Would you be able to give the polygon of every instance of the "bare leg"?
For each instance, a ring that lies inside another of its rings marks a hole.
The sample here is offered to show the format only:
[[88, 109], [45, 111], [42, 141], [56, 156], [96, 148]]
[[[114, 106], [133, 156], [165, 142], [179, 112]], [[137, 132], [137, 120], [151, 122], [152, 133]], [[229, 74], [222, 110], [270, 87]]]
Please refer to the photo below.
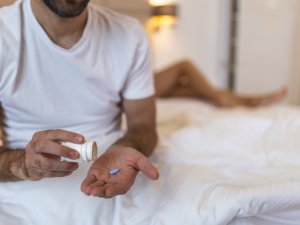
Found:
[[155, 74], [155, 81], [156, 93], [158, 97], [192, 97], [204, 99], [214, 102], [217, 98], [218, 93], [216, 89], [212, 86], [201, 72], [192, 64], [188, 61], [182, 61], [169, 67]]
[[218, 106], [223, 107], [245, 106], [250, 107], [256, 107], [260, 106], [269, 105], [280, 101], [284, 98], [286, 97], [288, 92], [286, 87], [283, 87], [277, 91], [265, 95], [257, 96], [241, 96], [229, 91], [222, 91], [221, 90], [219, 99], [217, 103]]
[[240, 96], [232, 92], [228, 91], [220, 90], [212, 86], [202, 73], [192, 64], [188, 61], [182, 61], [162, 71], [155, 74], [155, 82], [156, 92], [158, 97], [190, 97], [199, 98], [205, 100], [214, 104], [221, 107], [226, 107], [243, 106], [254, 107], [263, 105], [267, 105], [281, 100], [285, 97], [287, 93], [287, 89], [285, 88], [270, 94], [263, 96], [252, 97], [246, 96]]

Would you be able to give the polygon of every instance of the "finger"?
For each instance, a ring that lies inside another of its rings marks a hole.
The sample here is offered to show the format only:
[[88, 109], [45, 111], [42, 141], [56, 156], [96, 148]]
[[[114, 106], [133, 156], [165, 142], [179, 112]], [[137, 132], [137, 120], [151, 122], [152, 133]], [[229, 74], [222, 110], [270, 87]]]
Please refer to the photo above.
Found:
[[33, 145], [34, 151], [38, 153], [55, 155], [58, 156], [67, 158], [72, 159], [78, 159], [80, 156], [80, 154], [75, 150], [63, 145], [59, 143], [54, 142], [49, 140], [40, 140], [42, 141], [34, 142]]
[[41, 139], [45, 136], [46, 136], [46, 134], [50, 131], [47, 130], [43, 130], [45, 131], [38, 131], [34, 133], [32, 137], [32, 141], [37, 141]]
[[74, 172], [72, 171], [67, 171], [65, 172], [46, 172], [45, 175], [46, 178], [63, 177], [68, 176], [72, 174]]
[[95, 181], [96, 183], [97, 178], [92, 174], [88, 174], [86, 178], [84, 180], [81, 185], [81, 191], [87, 194], [90, 194], [90, 189], [91, 183], [92, 185]]
[[[82, 189], [83, 192], [88, 195], [91, 195], [93, 189], [94, 190], [96, 188], [101, 189], [99, 190], [103, 189], [106, 184], [105, 182], [100, 180], [97, 180], [84, 187]], [[98, 194], [102, 196], [104, 195], [104, 191], [103, 193]]]
[[47, 172], [62, 172], [73, 171], [77, 170], [79, 166], [78, 163], [70, 162], [59, 161], [49, 158], [44, 157], [42, 156], [38, 156], [40, 157], [36, 157], [36, 158], [33, 162], [33, 167]]
[[105, 182], [108, 180], [109, 176], [109, 170], [105, 169], [107, 168], [99, 167], [95, 167], [95, 165], [94, 167], [95, 163], [89, 171], [88, 174], [90, 174], [94, 175], [97, 179], [97, 180], [101, 180]]
[[157, 180], [159, 177], [159, 172], [157, 170], [149, 160], [148, 158], [142, 155], [142, 156], [139, 157], [136, 162], [136, 168], [142, 172], [145, 175], [149, 178], [153, 180]]
[[42, 157], [43, 156], [47, 158], [50, 158], [56, 160], [61, 160], [61, 157], [59, 156], [46, 153], [42, 153]]
[[44, 138], [55, 141], [70, 142], [78, 144], [83, 144], [85, 140], [84, 136], [80, 135], [80, 134], [64, 130], [51, 130], [53, 131], [48, 131]]
[[95, 170], [93, 171], [88, 173], [88, 174], [84, 181], [82, 182], [81, 189], [85, 194], [89, 195], [91, 194], [91, 190], [95, 188], [96, 187], [102, 187], [107, 183], [108, 175], [103, 175], [105, 174], [98, 171], [100, 170]]
[[126, 184], [122, 183], [123, 184], [106, 184], [103, 186], [95, 186], [91, 191], [91, 195], [94, 196], [107, 198], [111, 198], [118, 195], [122, 195], [126, 194], [130, 187]]
[[74, 171], [78, 169], [79, 168], [79, 164], [74, 162], [57, 161], [57, 160], [48, 159], [47, 161], [48, 163], [42, 166], [42, 169], [46, 171], [55, 172], [59, 172]]
[[96, 180], [95, 182], [91, 184], [87, 187], [87, 190], [91, 195], [92, 191], [93, 190], [97, 188], [105, 190], [102, 188], [106, 187], [104, 186], [108, 184], [107, 183], [101, 180]]

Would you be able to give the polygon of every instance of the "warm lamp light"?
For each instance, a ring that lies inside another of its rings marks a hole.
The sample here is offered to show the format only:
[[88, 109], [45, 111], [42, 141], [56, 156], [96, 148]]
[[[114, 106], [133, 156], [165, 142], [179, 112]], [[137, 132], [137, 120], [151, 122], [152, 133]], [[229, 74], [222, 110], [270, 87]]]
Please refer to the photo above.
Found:
[[174, 3], [174, 1], [172, 0], [150, 0], [148, 1], [151, 6], [156, 6], [169, 5], [173, 5]]
[[171, 16], [176, 17], [177, 15], [177, 6], [173, 4], [169, 4], [171, 5], [165, 5], [153, 6], [152, 9], [152, 13], [151, 11], [152, 16]]
[[161, 5], [160, 4], [167, 2], [164, 0], [153, 0], [152, 4], [151, 2], [150, 0], [150, 2], [152, 5], [151, 16], [151, 17], [148, 23], [152, 29], [152, 30], [157, 31], [161, 29], [162, 27], [171, 26], [175, 24], [176, 23], [177, 11], [177, 7], [175, 4]]

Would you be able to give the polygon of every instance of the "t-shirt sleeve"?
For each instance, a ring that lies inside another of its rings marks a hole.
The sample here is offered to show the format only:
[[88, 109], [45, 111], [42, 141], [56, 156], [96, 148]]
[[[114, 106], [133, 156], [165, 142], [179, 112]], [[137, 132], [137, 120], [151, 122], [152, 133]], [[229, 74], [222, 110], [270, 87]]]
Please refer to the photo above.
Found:
[[136, 36], [137, 40], [136, 44], [134, 57], [132, 62], [133, 62], [130, 70], [128, 76], [123, 93], [123, 98], [130, 100], [136, 100], [146, 98], [154, 95], [155, 92], [152, 66], [150, 52], [149, 48], [148, 39], [143, 28], [139, 25], [137, 29]]

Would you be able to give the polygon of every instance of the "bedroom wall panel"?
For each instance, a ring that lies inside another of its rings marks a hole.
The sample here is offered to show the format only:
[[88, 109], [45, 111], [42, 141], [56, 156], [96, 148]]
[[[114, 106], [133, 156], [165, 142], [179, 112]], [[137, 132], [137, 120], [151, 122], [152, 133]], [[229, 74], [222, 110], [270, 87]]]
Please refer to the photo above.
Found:
[[300, 105], [300, 1], [297, 1], [296, 5], [297, 15], [296, 19], [295, 28], [294, 41], [295, 45], [293, 53], [293, 67], [292, 78], [290, 79], [290, 83], [289, 85], [290, 89], [289, 102], [295, 104]]
[[296, 40], [295, 35], [297, 9], [296, 4], [298, 0], [240, 0], [240, 5], [238, 49], [237, 75], [236, 86], [236, 90], [240, 92], [254, 94], [272, 91], [284, 85], [289, 85], [294, 72], [294, 52]]

